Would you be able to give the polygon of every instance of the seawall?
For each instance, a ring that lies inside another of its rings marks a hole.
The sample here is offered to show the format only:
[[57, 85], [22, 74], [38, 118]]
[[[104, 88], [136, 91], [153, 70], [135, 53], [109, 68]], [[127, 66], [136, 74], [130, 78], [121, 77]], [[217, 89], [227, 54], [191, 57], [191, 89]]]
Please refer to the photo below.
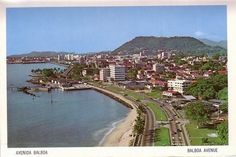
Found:
[[137, 107], [133, 102], [125, 98], [123, 98], [123, 96], [117, 94], [109, 91], [105, 89], [90, 85], [91, 87], [91, 89], [93, 89], [103, 94], [108, 96], [121, 103], [127, 107], [133, 109], [135, 108], [136, 110]]

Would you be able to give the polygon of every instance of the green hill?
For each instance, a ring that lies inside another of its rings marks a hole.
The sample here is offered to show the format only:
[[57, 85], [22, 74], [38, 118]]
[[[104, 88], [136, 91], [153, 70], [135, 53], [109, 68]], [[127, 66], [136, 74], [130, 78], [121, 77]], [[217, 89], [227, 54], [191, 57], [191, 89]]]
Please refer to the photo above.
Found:
[[199, 39], [199, 40], [208, 45], [213, 46], [219, 46], [223, 48], [227, 49], [227, 40], [217, 41], [215, 41], [207, 39]]
[[197, 55], [204, 54], [222, 53], [226, 53], [226, 49], [223, 48], [218, 46], [210, 46], [205, 44], [199, 40], [195, 38], [191, 37], [163, 37], [145, 36], [141, 36], [133, 39], [134, 40], [129, 41], [122, 45], [118, 48], [113, 51], [114, 54], [124, 55], [127, 54], [133, 54], [141, 52], [142, 52], [144, 49], [146, 53], [153, 54], [157, 52], [159, 50], [175, 50], [180, 53], [191, 54]]

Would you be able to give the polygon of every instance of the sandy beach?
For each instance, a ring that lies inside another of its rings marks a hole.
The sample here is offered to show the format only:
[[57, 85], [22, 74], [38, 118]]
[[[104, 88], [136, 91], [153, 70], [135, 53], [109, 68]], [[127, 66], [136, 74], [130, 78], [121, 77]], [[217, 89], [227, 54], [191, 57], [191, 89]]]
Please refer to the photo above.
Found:
[[136, 117], [137, 117], [136, 105], [131, 101], [118, 94], [114, 93], [104, 89], [97, 87], [92, 87], [94, 88], [101, 91], [105, 92], [114, 96], [118, 98], [132, 106], [132, 108], [125, 119], [117, 125], [115, 129], [109, 134], [108, 134], [101, 146], [129, 146], [130, 142], [133, 138], [132, 136], [131, 136]]
[[134, 124], [135, 118], [136, 120], [137, 113], [135, 109], [132, 109], [129, 113], [125, 120], [119, 124], [117, 126], [105, 139], [104, 143], [102, 143], [102, 146], [129, 146], [130, 142], [130, 141], [134, 138], [130, 136], [132, 133], [132, 129]]

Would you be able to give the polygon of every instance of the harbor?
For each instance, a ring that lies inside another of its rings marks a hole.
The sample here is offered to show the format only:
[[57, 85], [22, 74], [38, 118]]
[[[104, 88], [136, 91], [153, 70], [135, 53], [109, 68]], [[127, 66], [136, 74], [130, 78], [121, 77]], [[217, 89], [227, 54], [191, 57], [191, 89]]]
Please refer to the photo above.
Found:
[[[44, 64], [30, 65], [31, 64], [18, 65], [12, 64], [8, 66], [8, 106], [9, 140], [9, 147], [28, 147], [32, 146], [43, 147], [59, 147], [63, 145], [64, 147], [87, 146], [98, 146], [100, 142], [113, 127], [114, 123], [118, 122], [122, 119], [126, 118], [130, 110], [120, 102], [97, 91], [92, 89], [91, 85], [87, 85], [82, 82], [76, 82], [69, 88], [64, 86], [64, 91], [58, 86], [62, 86], [48, 81], [52, 88], [47, 91], [46, 84], [38, 84], [32, 85], [30, 82], [24, 82], [30, 78], [31, 69], [54, 67], [54, 64]], [[30, 87], [32, 89], [26, 89], [30, 92], [34, 93], [36, 97], [26, 94], [22, 92], [18, 92], [16, 87], [22, 87], [24, 86]], [[58, 143], [58, 141], [68, 141], [68, 143]], [[71, 135], [69, 136], [64, 136], [65, 132]], [[14, 75], [18, 75], [18, 79], [15, 79]], [[57, 131], [58, 130], [63, 130], [63, 132]], [[30, 129], [30, 133], [26, 131]]]

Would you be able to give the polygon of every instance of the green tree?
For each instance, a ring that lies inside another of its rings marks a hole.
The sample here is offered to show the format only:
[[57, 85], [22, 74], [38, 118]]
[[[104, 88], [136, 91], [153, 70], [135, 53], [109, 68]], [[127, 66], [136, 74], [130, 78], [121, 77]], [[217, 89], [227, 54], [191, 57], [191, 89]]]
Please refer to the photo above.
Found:
[[187, 88], [187, 93], [190, 94], [194, 95], [194, 96], [199, 98], [200, 99], [204, 99], [217, 98], [218, 96], [218, 92], [222, 89], [226, 87], [227, 87], [227, 76], [223, 75], [214, 75], [207, 79], [199, 79], [194, 83]]
[[127, 78], [131, 80], [134, 79], [136, 79], [137, 73], [138, 75], [138, 71], [139, 70], [135, 69], [132, 68], [128, 70], [127, 74]]
[[78, 80], [82, 80], [82, 71], [85, 67], [85, 66], [80, 64], [77, 64], [73, 65], [73, 66], [70, 76], [72, 79]]
[[172, 72], [165, 72], [165, 74], [166, 76], [164, 77], [168, 79], [166, 80], [171, 79], [172, 79], [176, 77], [176, 73]]
[[227, 87], [223, 88], [223, 89], [219, 91], [217, 95], [220, 100], [228, 100], [228, 87]]
[[221, 144], [228, 144], [228, 121], [226, 121], [222, 123], [217, 126], [217, 132], [221, 141]]
[[207, 138], [202, 138], [202, 142], [203, 144], [207, 144], [209, 141], [209, 139]]
[[200, 69], [203, 70], [221, 70], [223, 67], [219, 62], [210, 60], [211, 61], [209, 61], [205, 63], [204, 63]]
[[201, 62], [197, 63], [199, 62], [195, 63], [192, 65], [191, 64], [191, 69], [194, 70], [200, 70], [202, 66], [203, 63]]
[[143, 113], [141, 108], [139, 107], [137, 111], [138, 115], [135, 121], [135, 123], [133, 131], [139, 135], [143, 133], [144, 129], [145, 120], [144, 119]]
[[228, 113], [228, 102], [224, 102], [221, 106], [220, 104], [220, 107], [219, 107], [222, 112], [224, 113]]
[[218, 98], [223, 101], [224, 101], [222, 105], [220, 105], [220, 110], [224, 113], [228, 113], [228, 88], [226, 87], [224, 88], [218, 92]]
[[187, 63], [187, 61], [179, 59], [179, 61], [178, 59], [176, 63], [179, 65], [182, 65]]
[[204, 125], [209, 119], [208, 110], [207, 110], [202, 102], [198, 101], [199, 102], [194, 102], [190, 103], [184, 108], [186, 116], [191, 120], [196, 121], [197, 123], [197, 127]]
[[218, 60], [221, 55], [219, 54], [221, 53], [215, 53], [212, 57], [212, 59], [217, 60]]
[[42, 72], [43, 76], [48, 77], [55, 77], [56, 75], [55, 71], [53, 70], [55, 69], [43, 69]]
[[197, 82], [191, 85], [187, 88], [187, 93], [191, 94], [196, 97], [198, 97], [198, 99], [207, 99], [214, 98], [216, 94], [216, 93], [213, 86], [212, 85], [208, 80], [203, 79], [199, 79]]
[[209, 81], [213, 84], [214, 88], [217, 92], [224, 88], [228, 86], [228, 82], [227, 75], [215, 75], [211, 76]]

